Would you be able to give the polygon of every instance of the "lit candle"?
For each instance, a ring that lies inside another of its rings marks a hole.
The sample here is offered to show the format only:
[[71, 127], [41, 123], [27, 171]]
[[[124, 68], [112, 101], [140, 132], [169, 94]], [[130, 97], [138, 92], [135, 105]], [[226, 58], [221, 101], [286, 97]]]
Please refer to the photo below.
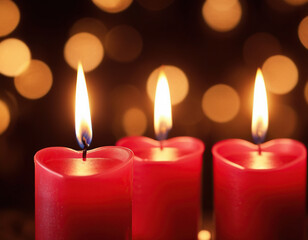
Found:
[[216, 226], [216, 240], [257, 240], [264, 239], [277, 240], [292, 239], [303, 240], [305, 235], [305, 213], [306, 191], [306, 147], [301, 143], [291, 139], [277, 139], [261, 144], [264, 140], [268, 125], [268, 117], [266, 91], [261, 70], [257, 70], [255, 86], [254, 101], [252, 123], [252, 132], [256, 145], [240, 139], [231, 139], [222, 141], [214, 145], [212, 151], [214, 158], [214, 199]]
[[87, 148], [92, 139], [90, 112], [85, 80], [81, 65], [79, 64], [76, 91], [76, 109], [75, 113], [76, 129], [76, 136], [79, 144], [85, 151], [77, 151], [63, 147], [52, 147], [43, 149], [37, 152], [34, 158], [35, 162], [35, 218], [36, 240], [75, 240], [79, 239], [96, 240], [101, 239], [124, 240], [131, 239], [131, 218], [132, 164], [133, 154], [131, 150], [121, 147], [101, 147], [87, 152]]
[[155, 130], [158, 141], [145, 137], [127, 137], [118, 141], [116, 145], [127, 147], [133, 150], [135, 155], [134, 161], [133, 180], [133, 239], [154, 240], [160, 239], [163, 240], [175, 239], [180, 240], [197, 239], [198, 229], [198, 223], [200, 211], [200, 187], [202, 163], [202, 155], [204, 151], [204, 145], [200, 140], [190, 137], [178, 137], [166, 140], [168, 131], [172, 128], [171, 105], [168, 82], [166, 76], [161, 70], [156, 89], [154, 119]]

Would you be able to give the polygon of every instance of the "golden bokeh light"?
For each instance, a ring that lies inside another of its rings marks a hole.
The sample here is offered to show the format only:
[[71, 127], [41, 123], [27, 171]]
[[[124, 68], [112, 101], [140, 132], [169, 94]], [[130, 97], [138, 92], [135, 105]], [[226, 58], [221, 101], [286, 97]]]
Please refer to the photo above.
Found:
[[223, 123], [232, 120], [236, 116], [239, 111], [240, 107], [240, 99], [238, 93], [231, 87], [227, 85], [223, 84], [217, 84], [208, 89], [203, 96], [202, 101], [202, 108], [205, 115], [210, 119], [215, 122]]
[[143, 44], [142, 38], [140, 34], [137, 30], [130, 26], [126, 25], [121, 25], [112, 29], [107, 33], [105, 41], [105, 45], [108, 56], [114, 60], [121, 62], [130, 62], [136, 59], [140, 54], [142, 50]]
[[147, 121], [146, 116], [143, 111], [138, 108], [129, 108], [124, 114], [123, 120], [122, 124], [125, 131], [128, 136], [138, 136], [143, 135], [147, 127]]
[[111, 13], [117, 13], [122, 11], [128, 8], [132, 2], [132, 0], [92, 0], [92, 1], [97, 7], [106, 12]]
[[198, 236], [198, 240], [211, 240], [211, 233], [207, 230], [201, 230], [200, 232], [199, 230]]
[[12, 38], [11, 38], [3, 40], [0, 44], [0, 73], [7, 76], [12, 77], [17, 76], [23, 72], [29, 65], [31, 60], [31, 53], [27, 45], [22, 41], [18, 39]]
[[283, 0], [288, 4], [294, 6], [298, 6], [306, 4], [308, 1], [306, 0]]
[[305, 48], [308, 49], [308, 16], [306, 16], [300, 23], [298, 29], [298, 36], [300, 41]]
[[267, 59], [262, 66], [262, 70], [264, 77], [267, 89], [273, 93], [278, 94], [285, 94], [291, 91], [296, 85], [298, 81], [298, 70], [294, 62], [289, 58], [285, 56], [281, 55], [276, 55]]
[[52, 87], [53, 79], [52, 73], [48, 65], [43, 62], [39, 60], [31, 60], [29, 67], [21, 74], [14, 78], [14, 84], [17, 91], [24, 97], [30, 99], [37, 99], [42, 97], [46, 95]]
[[164, 9], [170, 5], [174, 0], [154, 0], [156, 1], [150, 0], [138, 0], [138, 1], [142, 7], [146, 8], [146, 9], [154, 11], [158, 11]]
[[242, 15], [242, 8], [240, 2], [237, 0], [206, 0], [202, 8], [202, 14], [205, 21], [209, 26], [211, 28], [216, 31], [220, 32], [224, 32], [229, 31], [235, 28], [239, 23], [241, 19]]
[[101, 62], [103, 58], [104, 54], [104, 50], [103, 46], [101, 42], [95, 35], [85, 32], [81, 32], [76, 34], [69, 38], [65, 45], [64, 50], [64, 56], [66, 61], [72, 68], [77, 69], [78, 62], [81, 62], [85, 72], [91, 71], [97, 67]]
[[18, 7], [13, 1], [7, 0], [0, 0], [0, 37], [3, 36], [5, 36], [11, 33], [17, 26], [20, 20], [20, 13]]
[[304, 88], [304, 96], [307, 103], [308, 105], [308, 81], [307, 81]]
[[88, 18], [84, 18], [80, 19], [74, 23], [70, 30], [70, 36], [72, 36], [78, 33], [85, 32], [95, 35], [98, 38], [103, 42], [103, 38], [104, 39], [107, 32], [107, 27], [99, 20], [94, 18], [86, 17]]
[[0, 100], [0, 120], [1, 118], [0, 125], [0, 134], [2, 134], [8, 127], [10, 122], [11, 116], [10, 118], [10, 113], [9, 109], [7, 105], [4, 101]]
[[281, 46], [277, 38], [276, 38], [272, 35], [268, 33], [263, 32], [259, 32], [254, 34], [248, 38], [245, 42], [243, 49], [243, 56], [246, 63], [251, 65], [254, 67], [258, 67], [262, 65], [265, 60], [269, 57], [280, 53], [281, 51]]
[[298, 118], [297, 114], [293, 108], [287, 105], [286, 105], [280, 104], [282, 105], [277, 105], [272, 109], [274, 110], [269, 112], [270, 116], [269, 115], [270, 120], [269, 127], [269, 137], [272, 138], [280, 138], [291, 137], [293, 133], [294, 134], [297, 124]]
[[169, 84], [172, 105], [175, 105], [183, 101], [187, 95], [189, 90], [189, 83], [187, 77], [183, 71], [179, 68], [175, 66], [169, 65], [165, 65], [163, 66], [155, 69], [150, 75], [147, 81], [147, 91], [148, 95], [152, 101], [154, 101], [156, 85], [157, 83], [160, 71], [163, 70], [168, 80]]

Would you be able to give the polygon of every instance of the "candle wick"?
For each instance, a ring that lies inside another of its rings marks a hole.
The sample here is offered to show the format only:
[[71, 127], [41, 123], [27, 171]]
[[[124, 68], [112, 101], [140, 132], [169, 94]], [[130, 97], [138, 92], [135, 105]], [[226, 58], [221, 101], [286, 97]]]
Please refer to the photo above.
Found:
[[85, 161], [86, 161], [87, 150], [89, 146], [89, 145], [86, 140], [84, 136], [82, 139], [82, 141], [84, 145], [83, 154], [83, 158], [82, 156], [84, 162]]
[[261, 144], [258, 144], [258, 153], [260, 156], [262, 152], [261, 148]]

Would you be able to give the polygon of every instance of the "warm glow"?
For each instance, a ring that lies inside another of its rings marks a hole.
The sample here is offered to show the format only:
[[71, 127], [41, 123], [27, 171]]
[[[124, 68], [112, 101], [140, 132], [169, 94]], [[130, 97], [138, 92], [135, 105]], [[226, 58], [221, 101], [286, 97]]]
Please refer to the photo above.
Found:
[[90, 33], [85, 32], [81, 32], [76, 34], [69, 38], [65, 45], [64, 50], [64, 56], [66, 61], [72, 68], [77, 69], [78, 64], [80, 61], [82, 65], [85, 72], [92, 71], [101, 63], [104, 56], [104, 49], [101, 41], [94, 35]]
[[10, 113], [9, 109], [7, 105], [4, 101], [0, 100], [0, 120], [1, 118], [0, 125], [0, 134], [2, 134], [8, 127], [10, 122], [11, 116], [10, 118]]
[[201, 230], [198, 234], [198, 240], [211, 240], [211, 233], [207, 230]]
[[22, 41], [18, 39], [12, 38], [11, 38], [3, 40], [0, 44], [0, 73], [7, 76], [12, 77], [20, 75], [29, 65], [31, 60], [31, 53], [27, 45]]
[[285, 2], [293, 6], [298, 6], [306, 4], [308, 1], [306, 0], [284, 0]]
[[308, 16], [307, 16], [303, 19], [302, 19], [298, 27], [298, 36], [300, 41], [305, 48], [308, 49]]
[[20, 20], [20, 13], [17, 5], [12, 1], [4, 0], [0, 0], [0, 37], [5, 36], [11, 33], [17, 26]]
[[[171, 101], [172, 105], [174, 105], [178, 104], [183, 101], [186, 97], [189, 91], [189, 82], [187, 77], [183, 70], [175, 66], [171, 65], [164, 65], [164, 72], [168, 80], [169, 87], [170, 89]], [[161, 69], [160, 67], [154, 70], [150, 75], [147, 81], [147, 91], [148, 95], [154, 103], [156, 85]]]
[[262, 73], [263, 73], [267, 88], [271, 92], [277, 94], [285, 94], [291, 91], [297, 85], [298, 81], [298, 71], [297, 67], [293, 61], [288, 57], [281, 55], [276, 55], [268, 58], [264, 63], [262, 67]]
[[111, 13], [117, 13], [122, 11], [128, 8], [132, 2], [132, 0], [92, 0], [92, 1], [97, 7], [106, 12]]
[[159, 148], [151, 148], [151, 158], [150, 160], [154, 161], [158, 161], [162, 162], [166, 161], [170, 162], [175, 161], [178, 159], [178, 149], [169, 147], [164, 147], [163, 149]]
[[268, 125], [268, 110], [267, 97], [265, 85], [262, 73], [260, 69], [258, 69], [256, 76], [254, 91], [253, 107], [252, 120], [252, 127], [251, 127], [254, 140], [256, 144], [259, 144], [263, 142], [267, 131]]
[[308, 82], [307, 80], [304, 88], [304, 96], [307, 104], [308, 102]]
[[43, 62], [39, 60], [31, 60], [29, 67], [21, 74], [14, 78], [14, 84], [17, 91], [24, 97], [30, 99], [37, 99], [42, 97], [46, 95], [52, 87], [53, 79], [52, 73], [48, 65]]
[[208, 89], [204, 94], [202, 100], [202, 109], [205, 115], [213, 121], [223, 123], [230, 121], [236, 116], [239, 111], [240, 107], [240, 99], [237, 91], [230, 86], [223, 84], [217, 84]]
[[138, 108], [136, 108], [135, 107], [127, 110], [124, 114], [122, 123], [127, 136], [138, 136], [142, 135], [145, 131], [147, 126], [147, 121], [146, 116], [143, 111]]
[[75, 131], [77, 140], [82, 150], [85, 146], [83, 141], [87, 141], [86, 142], [89, 146], [92, 140], [92, 130], [91, 119], [88, 95], [85, 78], [82, 66], [79, 62], [78, 66], [77, 79], [76, 89], [75, 110]]
[[224, 32], [229, 31], [235, 28], [239, 23], [241, 19], [242, 15], [242, 8], [240, 2], [237, 0], [206, 0], [203, 6], [202, 10], [202, 14], [205, 21], [213, 30], [220, 32]]
[[169, 87], [167, 78], [163, 70], [161, 70], [158, 79], [155, 96], [154, 111], [154, 127], [156, 135], [158, 140], [165, 140], [167, 137], [168, 131], [171, 129], [172, 125], [172, 120], [171, 103]]

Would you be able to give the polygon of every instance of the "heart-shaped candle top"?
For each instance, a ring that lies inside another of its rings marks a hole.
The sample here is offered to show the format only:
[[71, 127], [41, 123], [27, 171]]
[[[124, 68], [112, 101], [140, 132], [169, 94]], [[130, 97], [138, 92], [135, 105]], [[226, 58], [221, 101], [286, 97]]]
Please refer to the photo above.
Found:
[[190, 137], [177, 137], [162, 141], [161, 142], [147, 137], [141, 137], [127, 137], [123, 138], [117, 142], [116, 146], [123, 146], [129, 148], [133, 151], [135, 155], [137, 160], [144, 161], [151, 161], [168, 162], [177, 161], [190, 156], [203, 154], [202, 153], [204, 150], [204, 144], [198, 139]]
[[258, 145], [253, 144], [247, 141], [239, 139], [230, 139], [228, 140], [224, 140], [216, 144], [215, 145], [212, 150], [214, 156], [219, 157], [227, 163], [235, 166], [241, 169], [272, 169], [285, 167], [289, 165], [293, 164], [306, 155], [305, 146], [301, 143], [297, 141], [289, 139], [275, 139], [260, 145], [260, 153]]
[[61, 176], [91, 176], [108, 172], [115, 170], [131, 161], [133, 157], [132, 151], [126, 148], [122, 147], [116, 147], [113, 146], [109, 147], [102, 147], [91, 150], [87, 152], [87, 157], [85, 161], [83, 160], [81, 151], [76, 151], [68, 148], [60, 147], [54, 147], [46, 148], [36, 153], [35, 158], [34, 158], [36, 162], [45, 168]]

